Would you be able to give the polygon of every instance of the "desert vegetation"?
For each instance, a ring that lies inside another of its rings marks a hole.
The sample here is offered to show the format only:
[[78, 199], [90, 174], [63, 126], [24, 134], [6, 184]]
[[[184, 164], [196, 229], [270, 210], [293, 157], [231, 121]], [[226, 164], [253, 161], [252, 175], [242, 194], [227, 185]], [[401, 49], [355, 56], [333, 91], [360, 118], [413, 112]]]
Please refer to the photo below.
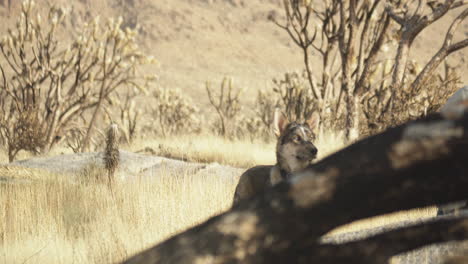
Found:
[[[158, 40], [151, 32], [147, 12], [157, 12], [159, 8], [134, 1], [120, 1], [116, 4], [105, 4], [121, 12], [115, 17], [95, 16], [88, 12], [78, 21], [75, 7], [52, 2], [46, 5], [27, 0], [22, 5], [0, 0], [0, 11], [15, 15], [16, 23], [0, 34], [0, 163], [0, 214], [4, 220], [0, 226], [0, 263], [68, 263], [72, 260], [81, 263], [118, 263], [142, 250], [223, 212], [231, 206], [233, 194], [238, 178], [227, 179], [210, 174], [165, 171], [151, 179], [131, 174], [136, 180], [125, 182], [118, 179], [130, 173], [120, 169], [117, 162], [120, 150], [198, 163], [216, 163], [241, 169], [261, 164], [275, 164], [275, 139], [271, 126], [275, 109], [280, 107], [289, 120], [303, 122], [315, 114], [321, 115], [317, 143], [320, 159], [356, 141], [408, 122], [432, 115], [459, 88], [467, 69], [449, 60], [468, 45], [465, 30], [468, 13], [465, 1], [336, 0], [316, 1], [295, 0], [267, 1], [261, 5], [276, 6], [274, 10], [261, 15], [272, 29], [291, 44], [299, 60], [298, 66], [278, 73], [264, 87], [254, 87], [240, 77], [223, 74], [204, 76], [197, 90], [168, 85], [159, 76], [170, 64], [158, 64], [158, 55], [164, 56], [164, 50], [154, 52], [142, 39]], [[72, 175], [21, 167], [13, 161], [37, 156], [48, 157], [66, 153], [83, 153], [92, 151], [105, 152], [105, 167], [92, 164]], [[436, 210], [429, 204], [419, 203], [424, 208], [387, 215], [327, 230], [321, 234], [337, 234], [434, 216]], [[441, 46], [423, 63], [414, 55], [419, 46], [433, 44], [417, 42], [427, 29], [436, 26], [443, 32]], [[224, 1], [201, 1], [193, 6], [195, 11], [201, 5], [225, 5]], [[243, 8], [243, 1], [227, 1], [232, 8]], [[178, 9], [168, 21], [176, 24], [181, 16]], [[249, 23], [243, 31], [247, 36], [255, 25]], [[216, 63], [227, 64], [235, 62], [217, 58]], [[80, 1], [88, 9], [91, 1]], [[448, 16], [450, 21], [436, 24]], [[193, 50], [205, 54], [211, 50]]]
[[[207, 80], [204, 94], [210, 107], [200, 112], [201, 105], [178, 89], [160, 86], [157, 81], [157, 72], [142, 72], [142, 65], [156, 62], [140, 48], [137, 42], [139, 27], [130, 28], [121, 17], [103, 22], [96, 16], [78, 26], [75, 35], [59, 43], [58, 38], [69, 13], [65, 7], [52, 6], [45, 14], [35, 13], [34, 1], [24, 1], [16, 27], [8, 30], [1, 42], [2, 60], [0, 71], [2, 79], [0, 103], [3, 112], [0, 129], [1, 141], [7, 150], [10, 162], [22, 150], [35, 154], [45, 154], [60, 142], [75, 152], [90, 150], [103, 142], [107, 122], [119, 124], [125, 142], [130, 143], [137, 138], [186, 134], [211, 134], [233, 140], [274, 141], [270, 126], [274, 108], [281, 107], [290, 120], [304, 121], [316, 111], [321, 117], [320, 131], [343, 131], [347, 141], [352, 141], [360, 135], [369, 135], [408, 120], [419, 118], [437, 110], [460, 84], [460, 69], [449, 64], [444, 58], [468, 45], [466, 40], [457, 41], [453, 39], [457, 29], [467, 15], [466, 11], [461, 12], [447, 28], [443, 45], [426, 65], [420, 65], [408, 57], [414, 39], [426, 28], [451, 10], [463, 6], [458, 1], [451, 1], [435, 6], [419, 4], [406, 4], [402, 1], [373, 1], [357, 2], [326, 1], [322, 3], [311, 1], [285, 1], [283, 14], [270, 14], [271, 25], [283, 29], [302, 54], [304, 70], [287, 72], [272, 80], [270, 87], [259, 90], [251, 105], [246, 102], [246, 88], [237, 84], [233, 78], [220, 76], [220, 80]], [[319, 68], [311, 69], [311, 52], [320, 55]], [[417, 28], [407, 32], [399, 28]], [[446, 66], [439, 70], [440, 63]]]
[[[88, 150], [96, 121], [103, 109], [109, 106], [107, 102], [118, 89], [136, 87], [143, 91], [145, 82], [139, 83], [143, 77], [137, 74], [137, 66], [151, 60], [140, 51], [136, 43], [135, 32], [128, 28], [121, 29], [122, 18], [107, 21], [102, 26], [98, 17], [81, 27], [80, 34], [66, 44], [58, 40], [57, 35], [61, 25], [66, 17], [66, 10], [56, 7], [50, 7], [44, 21], [40, 14], [35, 14], [35, 1], [25, 1], [22, 6], [19, 20], [15, 28], [10, 30], [2, 39], [0, 48], [4, 63], [0, 66], [2, 80], [0, 104], [2, 108], [1, 131], [2, 138], [8, 150], [9, 161], [12, 161], [20, 150], [47, 153], [61, 138], [65, 138], [69, 130], [81, 128], [82, 134], [81, 151]], [[80, 117], [89, 113], [90, 119], [85, 122]]]
[[[451, 10], [463, 5], [463, 1], [449, 1], [432, 5], [423, 1], [336, 1], [331, 0], [320, 3], [313, 1], [284, 1], [285, 17], [282, 21], [273, 15], [269, 17], [277, 26], [285, 30], [302, 53], [304, 58], [305, 74], [310, 92], [310, 105], [314, 105], [325, 120], [324, 124], [331, 128], [336, 127], [340, 118], [344, 119], [347, 140], [352, 140], [371, 128], [370, 133], [375, 132], [374, 127], [382, 129], [422, 116], [437, 109], [457, 87], [457, 73], [447, 65], [443, 75], [438, 75], [435, 70], [444, 60], [450, 54], [468, 46], [467, 40], [456, 41], [452, 39], [458, 26], [468, 15], [468, 10], [463, 11], [452, 23], [448, 29], [442, 47], [421, 70], [417, 65], [412, 65], [409, 56], [414, 40], [422, 31]], [[318, 53], [321, 59], [320, 69], [311, 69], [310, 58], [311, 51]], [[386, 65], [389, 60], [391, 66]]]

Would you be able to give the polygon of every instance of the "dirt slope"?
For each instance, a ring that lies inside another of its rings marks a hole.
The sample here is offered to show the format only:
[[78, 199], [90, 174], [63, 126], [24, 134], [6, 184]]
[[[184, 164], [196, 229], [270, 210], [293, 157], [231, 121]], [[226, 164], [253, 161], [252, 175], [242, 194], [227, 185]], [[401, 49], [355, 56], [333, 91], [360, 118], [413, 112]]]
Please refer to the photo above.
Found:
[[[142, 45], [159, 60], [159, 65], [152, 69], [160, 75], [160, 84], [166, 87], [180, 88], [193, 96], [202, 104], [207, 102], [204, 93], [204, 83], [209, 80], [218, 85], [224, 76], [233, 77], [238, 85], [253, 93], [257, 90], [271, 85], [271, 78], [279, 76], [286, 71], [302, 69], [301, 54], [284, 31], [273, 25], [266, 17], [271, 11], [282, 15], [281, 0], [143, 0], [99, 1], [83, 0], [77, 1], [50, 0], [38, 1], [37, 5], [42, 7], [55, 3], [67, 6], [71, 9], [74, 24], [84, 21], [96, 15], [103, 17], [115, 17], [122, 15], [127, 24], [132, 26], [137, 23], [141, 25]], [[462, 9], [458, 9], [424, 31], [417, 40], [412, 51], [411, 57], [423, 63], [440, 47], [447, 27]], [[19, 7], [16, 3], [9, 11], [0, 5], [0, 15], [6, 23], [0, 24], [0, 32], [6, 32], [6, 27], [14, 22], [19, 12]], [[468, 49], [451, 56], [464, 67], [464, 82], [468, 83]], [[458, 39], [468, 36], [468, 20], [459, 27]], [[73, 30], [73, 25], [68, 26]], [[313, 63], [319, 63], [316, 59]]]

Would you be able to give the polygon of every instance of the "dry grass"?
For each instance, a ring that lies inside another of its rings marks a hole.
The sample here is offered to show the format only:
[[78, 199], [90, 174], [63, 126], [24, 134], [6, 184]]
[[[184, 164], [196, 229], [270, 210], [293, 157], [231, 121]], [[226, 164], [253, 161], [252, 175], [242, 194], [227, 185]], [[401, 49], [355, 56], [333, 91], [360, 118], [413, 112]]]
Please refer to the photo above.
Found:
[[235, 167], [246, 168], [261, 164], [273, 164], [275, 161], [275, 143], [270, 143], [243, 141], [232, 141], [219, 136], [207, 135], [184, 135], [180, 136], [172, 136], [150, 139], [138, 140], [126, 148], [131, 151], [137, 152], [149, 148], [153, 151], [155, 155], [194, 162], [215, 162]]
[[[187, 135], [156, 138], [150, 140], [146, 139], [142, 139], [138, 140], [126, 148], [130, 151], [137, 152], [149, 150], [155, 155], [194, 162], [214, 162], [235, 167], [247, 168], [258, 165], [274, 164], [276, 159], [275, 154], [276, 142], [267, 143], [260, 141], [256, 142], [246, 141], [234, 141], [218, 136], [208, 135]], [[344, 146], [343, 133], [324, 133], [316, 143], [319, 153], [319, 159], [336, 151]]]
[[[115, 186], [115, 199], [113, 199], [107, 187], [97, 181], [83, 182], [77, 184], [61, 180], [32, 182], [33, 183], [0, 184], [0, 217], [7, 220], [0, 223], [0, 263], [112, 263], [120, 261], [145, 248], [163, 240], [176, 233], [205, 220], [212, 215], [220, 213], [231, 205], [231, 200], [236, 181], [229, 181], [222, 177], [202, 175], [193, 176], [189, 174], [181, 175], [162, 174], [150, 179], [142, 179]], [[56, 176], [37, 171], [33, 178], [41, 177], [49, 179]], [[19, 169], [20, 175], [24, 174], [23, 169]], [[10, 178], [14, 169], [10, 169]]]
[[[105, 184], [94, 178], [103, 172], [89, 167], [79, 183], [66, 181], [64, 175], [55, 175], [44, 171], [2, 166], [0, 170], [0, 218], [5, 220], [0, 225], [0, 263], [113, 263], [118, 262], [183, 230], [202, 222], [208, 218], [227, 209], [231, 204], [236, 181], [208, 174], [193, 175], [188, 173], [177, 175], [162, 173], [151, 178], [142, 178], [118, 184], [114, 187], [114, 199]], [[246, 167], [256, 164], [271, 164], [274, 160], [274, 144], [268, 144], [245, 142], [232, 142], [216, 137], [201, 137], [185, 136], [140, 142], [128, 147], [132, 150], [138, 150], [148, 146], [163, 154], [194, 161], [216, 162], [236, 166]], [[337, 229], [331, 233], [349, 232], [412, 219], [428, 217], [434, 214], [433, 209], [398, 213], [369, 220], [360, 221]], [[322, 156], [337, 150], [342, 144], [339, 135], [329, 134], [316, 144]], [[15, 184], [2, 182], [1, 179], [17, 180]]]

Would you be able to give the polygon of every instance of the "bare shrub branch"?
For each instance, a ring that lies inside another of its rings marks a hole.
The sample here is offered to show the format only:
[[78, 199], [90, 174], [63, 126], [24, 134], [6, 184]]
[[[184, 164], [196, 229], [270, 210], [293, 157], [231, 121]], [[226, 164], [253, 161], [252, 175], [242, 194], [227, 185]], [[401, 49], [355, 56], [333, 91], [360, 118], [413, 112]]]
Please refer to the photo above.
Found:
[[[438, 102], [447, 97], [431, 89], [421, 89], [428, 80], [437, 78], [436, 68], [448, 55], [467, 46], [468, 40], [463, 40], [453, 43], [452, 39], [458, 25], [466, 16], [464, 11], [454, 22], [448, 31], [444, 45], [427, 65], [418, 66], [408, 55], [415, 38], [426, 28], [455, 8], [465, 5], [467, 1], [457, 1], [453, 0], [424, 2], [424, 1], [403, 1], [399, 0], [389, 1], [376, 0], [368, 1], [339, 1], [335, 0], [315, 1], [284, 0], [284, 22], [280, 22], [274, 15], [269, 18], [279, 27], [286, 31], [295, 44], [299, 47], [304, 57], [304, 64], [313, 99], [311, 103], [317, 107], [324, 125], [333, 127], [333, 123], [342, 122], [336, 118], [344, 118], [347, 139], [352, 140], [363, 134], [397, 124], [408, 119], [412, 116], [420, 116], [427, 113], [427, 97], [434, 96]], [[309, 65], [312, 52], [321, 60], [320, 66], [311, 71]], [[453, 82], [446, 80], [438, 81], [438, 84], [446, 83], [450, 93]], [[418, 105], [417, 110], [402, 107], [409, 103]], [[398, 42], [394, 48], [392, 43]]]
[[446, 57], [452, 53], [457, 51], [463, 48], [468, 46], [468, 38], [455, 43], [453, 43], [453, 37], [458, 26], [468, 15], [468, 7], [453, 21], [451, 25], [446, 34], [446, 36], [442, 46], [439, 50], [426, 65], [422, 71], [419, 74], [415, 80], [410, 86], [410, 90], [418, 90], [421, 86], [426, 84], [429, 77]]
[[219, 134], [225, 137], [233, 136], [234, 127], [233, 126], [238, 116], [242, 109], [240, 102], [240, 97], [244, 91], [234, 86], [231, 78], [224, 78], [221, 83], [220, 88], [218, 93], [212, 91], [211, 84], [210, 82], [207, 82], [205, 87], [209, 101], [211, 105], [215, 110], [217, 114], [218, 118], [218, 124], [214, 126], [217, 128]]
[[[72, 122], [78, 122], [80, 117], [93, 110], [92, 117], [87, 127], [81, 151], [88, 148], [99, 113], [108, 97], [122, 87], [141, 87], [140, 77], [137, 71], [140, 65], [153, 62], [152, 58], [143, 54], [136, 43], [136, 31], [128, 29], [122, 30], [120, 26], [123, 21], [110, 19], [102, 26], [97, 18], [82, 27], [78, 36], [67, 43], [58, 40], [57, 33], [63, 29], [62, 25], [67, 15], [66, 10], [52, 6], [45, 20], [39, 14], [35, 15], [34, 2], [29, 0], [23, 3], [21, 15], [15, 29], [10, 29], [0, 42], [0, 67], [2, 80], [0, 84], [0, 106], [5, 114], [2, 127], [12, 127], [18, 116], [33, 109], [37, 114], [37, 123], [43, 133], [40, 140], [40, 152], [47, 152], [60, 140], [64, 137]], [[30, 147], [12, 144], [15, 140], [11, 137], [5, 141], [18, 151]], [[6, 130], [1, 135], [7, 135]]]

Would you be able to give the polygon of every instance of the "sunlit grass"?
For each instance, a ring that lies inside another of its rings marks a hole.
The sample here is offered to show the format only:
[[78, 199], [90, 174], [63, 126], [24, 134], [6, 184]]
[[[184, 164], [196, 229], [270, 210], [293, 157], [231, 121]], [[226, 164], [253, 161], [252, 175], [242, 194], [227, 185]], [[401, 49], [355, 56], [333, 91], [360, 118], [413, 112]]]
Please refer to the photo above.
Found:
[[[4, 220], [0, 225], [0, 263], [23, 263], [29, 259], [31, 263], [111, 263], [120, 261], [141, 250], [165, 239], [174, 234], [199, 223], [214, 215], [226, 210], [231, 204], [232, 195], [235, 187], [235, 180], [230, 181], [223, 177], [204, 175], [173, 175], [169, 173], [162, 173], [151, 178], [141, 179], [114, 186], [114, 196], [112, 196], [107, 186], [97, 181], [75, 183], [61, 180], [32, 182], [27, 184], [0, 184], [0, 215]], [[51, 178], [55, 176], [44, 172], [36, 171], [35, 177]]]
[[265, 143], [261, 141], [254, 142], [241, 140], [231, 140], [218, 136], [202, 134], [203, 135], [183, 135], [163, 137], [150, 139], [139, 139], [127, 148], [131, 151], [142, 151], [146, 149], [152, 152], [156, 155], [193, 162], [215, 162], [226, 165], [237, 167], [245, 168], [261, 164], [274, 164], [276, 159], [275, 154], [275, 143]]

